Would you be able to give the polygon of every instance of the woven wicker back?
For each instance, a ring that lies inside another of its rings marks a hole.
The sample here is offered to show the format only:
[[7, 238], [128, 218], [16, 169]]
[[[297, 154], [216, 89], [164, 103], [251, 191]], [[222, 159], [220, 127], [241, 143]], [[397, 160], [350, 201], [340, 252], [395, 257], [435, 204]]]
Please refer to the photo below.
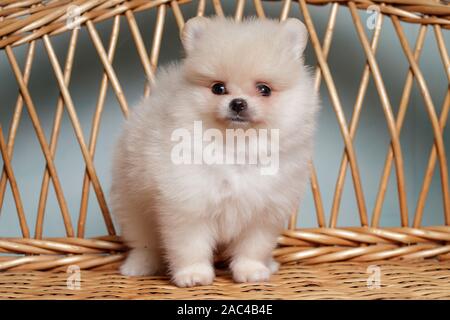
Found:
[[[443, 134], [450, 106], [449, 86], [450, 80], [450, 63], [445, 42], [450, 24], [450, 7], [435, 0], [353, 1], [300, 0], [296, 1], [284, 0], [278, 17], [283, 21], [294, 12], [301, 13], [310, 35], [311, 46], [317, 60], [315, 86], [318, 91], [321, 85], [329, 103], [323, 107], [334, 110], [344, 146], [332, 199], [329, 221], [325, 220], [325, 208], [315, 165], [311, 163], [310, 181], [317, 222], [317, 228], [297, 229], [297, 212], [293, 213], [289, 226], [280, 239], [275, 255], [280, 262], [303, 261], [314, 263], [352, 259], [365, 261], [394, 258], [412, 259], [434, 257], [450, 259], [450, 203], [448, 163]], [[3, 163], [0, 184], [0, 208], [4, 207], [8, 184], [15, 204], [22, 238], [0, 238], [0, 269], [57, 269], [76, 262], [82, 268], [113, 268], [123, 257], [124, 247], [116, 233], [107, 201], [107, 183], [99, 179], [98, 171], [101, 163], [94, 162], [100, 126], [105, 119], [108, 91], [113, 92], [115, 101], [124, 117], [128, 115], [131, 103], [124, 91], [125, 80], [121, 78], [114, 63], [121, 32], [131, 32], [134, 44], [126, 50], [134, 50], [141, 66], [144, 95], [150, 94], [149, 82], [153, 82], [165, 31], [173, 16], [178, 29], [182, 29], [187, 16], [183, 16], [182, 8], [189, 6], [198, 15], [204, 15], [208, 8], [218, 15], [225, 15], [221, 1], [155, 0], [136, 0], [18, 1], [0, 0], [0, 53], [11, 67], [11, 73], [0, 81], [14, 81], [19, 92], [8, 92], [15, 98], [13, 106], [1, 106], [14, 109], [10, 124], [1, 123], [0, 146]], [[374, 83], [390, 139], [386, 145], [386, 154], [373, 209], [369, 212], [360, 169], [354, 146], [354, 142], [370, 81]], [[328, 59], [338, 14], [343, 9], [349, 13], [366, 61], [362, 73], [353, 75], [359, 84], [350, 120], [346, 118], [341, 98]], [[420, 156], [427, 162], [425, 175], [422, 179], [416, 199], [407, 199], [409, 185], [405, 177], [405, 164], [400, 136], [406, 117], [412, 92], [417, 89], [420, 94], [422, 106], [432, 129], [434, 140]], [[33, 214], [26, 213], [21, 187], [15, 179], [14, 155], [15, 143], [24, 113], [28, 115], [46, 165], [29, 179], [40, 179], [40, 186], [36, 191], [38, 202], [31, 207]], [[80, 32], [86, 32], [92, 45], [91, 52], [101, 63], [102, 69], [89, 71], [100, 76], [99, 87], [82, 93], [96, 98], [89, 132], [84, 129], [70, 84], [76, 59], [75, 52], [88, 49], [78, 48]], [[392, 23], [405, 60], [410, 67], [406, 75], [399, 104], [394, 106], [380, 71], [376, 51], [386, 20]], [[41, 46], [48, 57], [50, 70], [58, 90], [57, 102], [50, 112], [55, 115], [51, 125], [46, 125], [35, 96], [29, 87], [37, 46]], [[62, 181], [55, 160], [55, 155], [65, 142], [59, 140], [64, 131], [74, 131], [78, 148], [84, 164], [80, 198], [68, 199], [65, 191], [74, 181]], [[420, 67], [419, 60], [427, 33], [431, 34], [436, 48], [436, 61], [440, 61], [446, 80], [439, 85], [446, 93], [442, 106], [431, 96], [429, 86]], [[347, 173], [350, 177], [360, 223], [360, 227], [336, 227]], [[440, 181], [439, 193], [445, 225], [428, 227], [420, 226], [433, 178]], [[400, 226], [388, 228], [378, 227], [390, 178], [396, 180]], [[65, 238], [42, 238], [48, 198], [52, 191], [55, 195], [59, 212], [63, 222]], [[98, 204], [108, 234], [85, 239], [87, 218], [94, 201]], [[330, 12], [323, 39], [319, 37], [310, 13], [311, 5], [325, 5], [321, 8]], [[235, 19], [241, 19], [250, 6], [259, 18], [265, 19], [264, 3], [258, 0], [251, 1], [239, 0], [235, 2]], [[136, 13], [146, 11], [153, 12], [155, 25], [151, 42], [144, 38], [136, 19]], [[359, 13], [360, 9], [378, 11], [370, 38]], [[65, 53], [65, 60], [60, 59], [54, 44], [54, 36], [65, 33], [70, 36]], [[419, 24], [415, 45], [409, 42], [404, 31], [405, 23]], [[110, 38], [101, 40], [98, 29], [102, 21], [109, 21]], [[79, 212], [70, 212], [68, 202], [79, 202]], [[17, 51], [24, 48], [25, 55]]]

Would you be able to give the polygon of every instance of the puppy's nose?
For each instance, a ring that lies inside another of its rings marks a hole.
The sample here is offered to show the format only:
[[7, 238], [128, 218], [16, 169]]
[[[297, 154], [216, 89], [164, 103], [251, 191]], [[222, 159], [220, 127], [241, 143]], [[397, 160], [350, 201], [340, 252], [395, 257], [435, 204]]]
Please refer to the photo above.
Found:
[[239, 113], [246, 109], [247, 109], [247, 101], [241, 98], [236, 98], [231, 101], [229, 105], [230, 109], [237, 113]]

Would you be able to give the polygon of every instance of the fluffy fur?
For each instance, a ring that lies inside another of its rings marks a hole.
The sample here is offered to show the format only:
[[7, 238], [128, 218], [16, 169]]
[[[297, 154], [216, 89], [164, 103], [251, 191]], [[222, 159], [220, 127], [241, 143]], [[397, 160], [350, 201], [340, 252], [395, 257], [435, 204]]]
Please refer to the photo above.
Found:
[[[111, 195], [113, 211], [119, 222], [124, 239], [132, 249], [121, 268], [122, 275], [150, 275], [168, 269], [174, 283], [180, 287], [211, 284], [214, 278], [213, 255], [219, 249], [229, 260], [233, 276], [236, 282], [265, 281], [279, 268], [270, 255], [276, 244], [276, 239], [290, 215], [297, 207], [309, 177], [308, 162], [311, 157], [315, 118], [319, 105], [310, 74], [303, 61], [303, 51], [307, 42], [307, 30], [299, 20], [289, 19], [284, 22], [250, 19], [238, 22], [222, 18], [195, 18], [188, 21], [181, 36], [186, 53], [185, 59], [160, 71], [148, 97], [135, 108], [126, 122], [115, 151]], [[182, 127], [192, 132], [194, 121], [202, 120], [203, 129], [214, 128], [223, 131], [228, 128], [280, 129], [279, 169], [276, 175], [262, 175], [257, 165], [176, 165], [171, 161], [172, 131]], [[240, 124], [229, 120], [229, 102], [235, 98], [244, 98], [248, 103], [249, 121]], [[211, 92], [211, 85], [218, 81], [225, 82], [228, 94], [216, 95]], [[258, 83], [268, 84], [272, 89], [271, 97], [261, 96], [254, 87]]]

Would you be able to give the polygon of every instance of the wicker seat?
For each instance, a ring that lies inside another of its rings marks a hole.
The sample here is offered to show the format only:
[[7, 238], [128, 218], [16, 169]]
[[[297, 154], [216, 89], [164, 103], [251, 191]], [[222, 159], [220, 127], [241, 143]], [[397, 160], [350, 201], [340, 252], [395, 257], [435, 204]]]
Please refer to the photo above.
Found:
[[[182, 10], [188, 6], [201, 16], [211, 7], [217, 15], [224, 15], [221, 1], [159, 0], [80, 0], [20, 1], [0, 0], [0, 52], [11, 65], [11, 76], [19, 90], [13, 116], [8, 126], [2, 123], [0, 133], [0, 148], [3, 164], [0, 185], [0, 208], [4, 209], [4, 198], [9, 185], [15, 205], [22, 237], [0, 237], [0, 298], [75, 299], [127, 298], [132, 299], [281, 299], [396, 299], [401, 298], [450, 299], [450, 202], [447, 155], [443, 135], [450, 107], [450, 94], [448, 90], [441, 109], [435, 105], [418, 61], [427, 31], [434, 34], [436, 60], [440, 59], [448, 84], [450, 80], [450, 63], [445, 41], [450, 25], [450, 6], [438, 0], [370, 0], [340, 1], [318, 0], [281, 1], [280, 20], [286, 19], [294, 10], [300, 10], [309, 32], [312, 46], [317, 59], [315, 87], [325, 86], [329, 95], [330, 107], [335, 111], [344, 146], [329, 221], [325, 222], [324, 206], [315, 166], [311, 163], [311, 187], [317, 221], [316, 228], [297, 228], [297, 213], [293, 214], [288, 227], [280, 237], [274, 256], [284, 265], [270, 283], [250, 284], [234, 284], [227, 272], [222, 270], [212, 286], [184, 289], [176, 288], [164, 277], [126, 278], [116, 271], [127, 250], [118, 236], [110, 214], [103, 184], [97, 174], [98, 168], [93, 162], [108, 89], [112, 90], [122, 113], [127, 117], [130, 103], [125, 97], [123, 83], [117, 73], [113, 62], [123, 19], [128, 24], [145, 78], [153, 81], [168, 17], [173, 14], [177, 26], [180, 30], [188, 17]], [[370, 77], [374, 82], [386, 120], [390, 140], [373, 211], [369, 222], [358, 163], [353, 143]], [[351, 119], [347, 122], [332, 73], [327, 61], [339, 9], [349, 12], [367, 61], [365, 65]], [[406, 185], [400, 135], [414, 84], [418, 87], [434, 136], [433, 143], [423, 156], [427, 164], [426, 171], [416, 202], [413, 222], [409, 221]], [[37, 205], [34, 232], [29, 231], [30, 214], [26, 214], [20, 186], [16, 179], [13, 154], [20, 121], [25, 110], [29, 116], [46, 163]], [[103, 68], [98, 92], [91, 93], [98, 98], [93, 115], [91, 133], [85, 136], [69, 86], [80, 30], [86, 31]], [[68, 117], [75, 133], [85, 165], [79, 214], [70, 211], [54, 160], [64, 112]], [[398, 109], [392, 107], [375, 53], [384, 20], [391, 20], [409, 68]], [[45, 128], [29, 84], [36, 48], [40, 43], [43, 47], [50, 61], [60, 94], [55, 109], [55, 117], [50, 131]], [[351, 174], [360, 223], [359, 227], [338, 227], [337, 222], [347, 169]], [[444, 225], [421, 226], [434, 170], [439, 171]], [[395, 172], [399, 204], [400, 227], [380, 227], [381, 213], [391, 172]], [[43, 228], [50, 185], [53, 189], [63, 221], [65, 237], [46, 237]], [[85, 236], [91, 189], [99, 205], [108, 234], [90, 238]], [[148, 51], [135, 15], [144, 11], [156, 11], [152, 48]], [[311, 5], [320, 5], [330, 13], [324, 38], [320, 39], [310, 12]], [[265, 17], [265, 3], [259, 0], [250, 1], [236, 0], [234, 17], [241, 20], [250, 3], [259, 19]], [[367, 8], [381, 11], [371, 39], [366, 35], [358, 10]], [[71, 34], [65, 62], [59, 60], [52, 41], [53, 37], [63, 33]], [[403, 26], [410, 23], [420, 25], [415, 46], [408, 42]], [[104, 21], [111, 21], [111, 35], [107, 42], [99, 37], [98, 24]], [[15, 47], [27, 47], [24, 58], [16, 53]], [[379, 285], [370, 281], [374, 272], [378, 274]], [[145, 95], [150, 94], [148, 83], [144, 83]], [[78, 219], [76, 227], [72, 226], [72, 218]]]
[[[434, 261], [408, 263], [396, 261], [379, 261], [372, 263], [338, 262], [313, 266], [293, 264], [283, 266], [279, 273], [268, 283], [235, 284], [226, 272], [220, 273], [213, 285], [194, 288], [178, 288], [168, 282], [167, 277], [141, 277], [133, 278], [121, 276], [116, 270], [94, 271], [82, 271], [80, 281], [80, 289], [68, 289], [67, 284], [67, 274], [62, 272], [22, 271], [5, 272], [0, 278], [0, 296], [4, 298], [37, 299], [196, 299], [359, 299], [449, 299], [450, 285], [450, 262], [441, 263]], [[381, 286], [373, 287], [367, 285], [367, 267], [374, 264], [381, 267]]]

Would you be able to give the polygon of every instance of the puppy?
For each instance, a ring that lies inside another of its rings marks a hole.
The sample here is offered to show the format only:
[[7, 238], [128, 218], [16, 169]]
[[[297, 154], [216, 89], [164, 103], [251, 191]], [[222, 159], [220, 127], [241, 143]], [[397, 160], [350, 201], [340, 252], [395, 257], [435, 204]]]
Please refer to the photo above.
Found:
[[[309, 175], [308, 163], [312, 156], [313, 138], [319, 104], [310, 73], [304, 64], [303, 53], [308, 39], [306, 27], [297, 18], [284, 21], [248, 19], [241, 22], [219, 17], [211, 18], [196, 17], [187, 22], [182, 33], [182, 41], [186, 56], [183, 60], [160, 71], [151, 90], [151, 95], [134, 108], [119, 137], [113, 160], [111, 199], [113, 212], [118, 220], [123, 237], [131, 250], [120, 270], [123, 275], [135, 276], [152, 275], [168, 269], [174, 283], [181, 287], [211, 284], [215, 278], [213, 259], [215, 252], [220, 249], [229, 262], [234, 280], [238, 282], [267, 281], [278, 268], [271, 254], [277, 239], [291, 213], [295, 211], [307, 183]], [[215, 155], [226, 151], [227, 155], [260, 158], [260, 149], [248, 145], [250, 140], [260, 145], [277, 160], [275, 165], [269, 166], [262, 161], [238, 163], [231, 161], [205, 161], [197, 156], [204, 146], [212, 143], [211, 136], [227, 137], [230, 129], [236, 139], [244, 137], [247, 143], [233, 143], [216, 144]], [[196, 137], [200, 123], [202, 132], [214, 132], [208, 139]], [[259, 132], [271, 132], [271, 136], [255, 135], [249, 140], [248, 130]], [[189, 139], [180, 143], [182, 134], [192, 134]]]

